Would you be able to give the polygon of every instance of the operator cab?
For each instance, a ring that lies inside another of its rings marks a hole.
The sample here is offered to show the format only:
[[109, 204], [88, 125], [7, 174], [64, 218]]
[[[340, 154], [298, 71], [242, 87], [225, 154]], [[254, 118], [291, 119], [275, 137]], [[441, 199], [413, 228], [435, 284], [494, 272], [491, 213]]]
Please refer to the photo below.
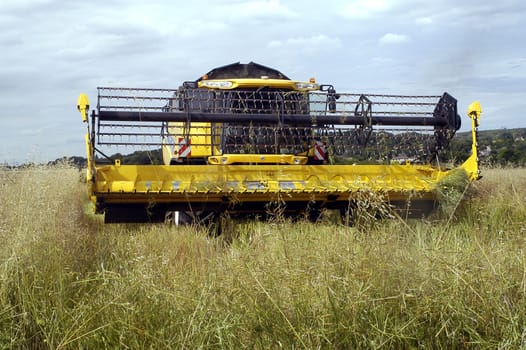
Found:
[[[310, 115], [310, 103], [309, 92], [321, 89], [312, 78], [309, 82], [295, 82], [277, 70], [251, 62], [247, 64], [235, 63], [213, 69], [196, 80], [183, 83], [166, 107], [166, 111], [182, 111], [188, 113], [188, 122], [168, 122], [165, 126], [165, 133], [169, 150], [164, 152], [165, 164], [194, 164], [206, 161], [211, 163], [232, 164], [233, 158], [236, 162], [251, 163], [257, 158], [262, 162], [288, 163], [290, 161], [283, 155], [306, 156], [315, 143], [312, 126], [294, 124], [294, 115]], [[240, 115], [227, 122], [217, 123], [192, 121], [192, 115], [200, 114], [229, 115]], [[297, 156], [293, 162], [303, 164], [307, 162], [307, 158], [300, 160]], [[242, 120], [247, 117], [251, 118], [249, 122], [237, 123], [236, 119]], [[293, 122], [284, 123], [284, 116], [290, 116]], [[228, 155], [248, 155], [232, 157]], [[259, 158], [255, 155], [267, 155]]]

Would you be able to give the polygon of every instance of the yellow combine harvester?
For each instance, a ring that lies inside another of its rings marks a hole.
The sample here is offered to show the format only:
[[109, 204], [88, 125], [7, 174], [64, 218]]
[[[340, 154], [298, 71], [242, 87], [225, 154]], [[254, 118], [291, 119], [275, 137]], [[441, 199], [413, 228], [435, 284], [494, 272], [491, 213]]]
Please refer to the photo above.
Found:
[[[237, 63], [213, 69], [195, 81], [185, 82], [177, 89], [112, 88], [99, 87], [97, 105], [90, 115], [88, 97], [84, 94], [79, 95], [78, 108], [88, 127], [86, 142], [88, 162], [88, 192], [98, 214], [105, 214], [105, 222], [159, 222], [175, 216], [186, 222], [207, 222], [218, 218], [226, 212], [231, 216], [264, 215], [279, 208], [280, 214], [293, 216], [304, 215], [315, 222], [323, 209], [339, 209], [344, 216], [354, 208], [364, 193], [376, 193], [393, 207], [402, 208], [410, 215], [420, 215], [434, 207], [439, 184], [455, 171], [462, 169], [471, 181], [478, 179], [477, 131], [481, 110], [478, 102], [471, 103], [468, 112], [472, 125], [472, 155], [456, 169], [446, 169], [438, 163], [439, 158], [460, 126], [456, 100], [446, 92], [440, 96], [407, 96], [337, 93], [332, 85], [318, 85], [312, 77], [308, 82], [293, 81], [277, 70], [251, 62], [247, 64]], [[138, 148], [150, 152], [162, 150], [163, 164], [124, 164], [107, 156], [111, 152]]]

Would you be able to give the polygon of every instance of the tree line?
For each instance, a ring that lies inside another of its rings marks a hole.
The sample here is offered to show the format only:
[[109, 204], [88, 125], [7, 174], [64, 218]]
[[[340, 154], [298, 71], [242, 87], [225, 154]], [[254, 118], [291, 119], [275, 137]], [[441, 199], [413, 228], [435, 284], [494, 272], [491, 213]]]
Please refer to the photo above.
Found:
[[[501, 166], [526, 166], [526, 128], [518, 128], [516, 129], [508, 129], [486, 130], [478, 132], [479, 156], [482, 164], [492, 166], [496, 165]], [[464, 132], [456, 135], [451, 143], [446, 155], [448, 160], [461, 160], [471, 153], [471, 132]]]
[[[488, 166], [526, 166], [526, 128], [517, 128], [515, 129], [507, 129], [485, 130], [478, 132], [479, 156], [481, 163]], [[471, 154], [471, 131], [458, 133], [452, 140], [448, 148], [440, 155], [440, 160], [444, 162], [457, 163], [464, 161]], [[103, 158], [97, 159], [97, 162], [106, 162], [111, 163], [117, 159], [121, 160], [122, 164], [163, 164], [161, 150], [150, 150], [148, 151], [136, 151], [130, 154], [124, 155], [120, 153], [113, 154], [107, 159]], [[77, 156], [71, 157], [63, 157], [50, 162], [49, 165], [66, 162], [74, 165], [80, 168], [86, 167], [87, 161], [85, 157]], [[416, 139], [411, 142], [420, 142]]]

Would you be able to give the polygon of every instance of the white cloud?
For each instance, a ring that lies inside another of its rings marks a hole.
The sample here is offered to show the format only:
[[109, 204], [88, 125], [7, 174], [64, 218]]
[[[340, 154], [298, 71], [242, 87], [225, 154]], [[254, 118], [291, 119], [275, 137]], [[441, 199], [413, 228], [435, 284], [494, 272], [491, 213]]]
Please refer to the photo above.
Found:
[[53, 4], [54, 0], [3, 0], [0, 5], [0, 9], [3, 13], [3, 11], [30, 11], [35, 8], [51, 5]]
[[420, 17], [415, 20], [415, 21], [416, 24], [421, 25], [429, 25], [433, 23], [433, 21], [432, 17]]
[[[526, 73], [526, 58], [510, 58], [506, 63], [506, 68], [510, 68], [516, 70], [516, 71], [521, 70], [525, 73]], [[524, 74], [525, 75], [526, 77], [526, 74]]]
[[280, 0], [254, 0], [250, 1], [232, 5], [231, 15], [241, 18], [248, 16], [249, 17], [270, 17], [274, 18], [278, 17], [295, 17], [298, 15], [285, 6], [281, 4]]
[[375, 64], [380, 64], [380, 65], [393, 63], [395, 61], [391, 58], [387, 57], [373, 57], [371, 60], [372, 63]]
[[329, 37], [323, 34], [320, 34], [309, 37], [300, 37], [290, 38], [283, 41], [279, 40], [275, 40], [268, 43], [267, 47], [271, 49], [276, 48], [284, 48], [298, 50], [316, 51], [323, 50], [334, 49], [342, 47], [342, 44], [340, 39], [336, 37]]
[[386, 0], [354, 0], [349, 3], [343, 7], [341, 14], [345, 17], [355, 19], [360, 19], [370, 18], [381, 13], [386, 11], [391, 8], [391, 4]]
[[391, 33], [387, 33], [379, 39], [379, 43], [383, 45], [396, 44], [401, 44], [410, 41], [410, 39], [407, 35]]

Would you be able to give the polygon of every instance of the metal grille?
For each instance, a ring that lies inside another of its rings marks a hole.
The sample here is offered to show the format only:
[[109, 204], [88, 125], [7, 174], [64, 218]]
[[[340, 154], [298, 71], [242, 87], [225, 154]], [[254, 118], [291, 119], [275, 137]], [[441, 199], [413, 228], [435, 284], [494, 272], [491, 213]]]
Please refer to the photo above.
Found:
[[[322, 141], [332, 155], [350, 157], [357, 160], [378, 161], [397, 160], [428, 161], [447, 146], [456, 129], [456, 101], [448, 95], [438, 96], [412, 96], [336, 93], [332, 90], [320, 92], [296, 92], [267, 89], [237, 90], [212, 90], [192, 88], [167, 89], [112, 88], [102, 87], [99, 90], [94, 138], [95, 144], [102, 147], [115, 147], [112, 152], [122, 152], [120, 148], [140, 150], [161, 148], [164, 135], [175, 139], [188, 137], [189, 126], [199, 124], [199, 133], [212, 135], [210, 147], [215, 142], [222, 153], [237, 153], [296, 154], [307, 151], [315, 141]], [[177, 133], [168, 134], [170, 122], [178, 122]]]

